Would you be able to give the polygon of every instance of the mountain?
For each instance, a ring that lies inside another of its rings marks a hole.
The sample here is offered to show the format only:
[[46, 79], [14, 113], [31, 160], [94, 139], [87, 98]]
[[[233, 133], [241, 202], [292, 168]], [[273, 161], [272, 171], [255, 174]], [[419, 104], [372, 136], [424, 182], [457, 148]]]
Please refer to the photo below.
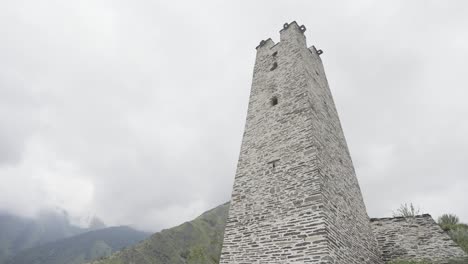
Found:
[[4, 264], [9, 259], [21, 251], [30, 248], [63, 238], [69, 237], [89, 230], [72, 225], [69, 221], [68, 216], [65, 211], [45, 211], [40, 213], [37, 218], [32, 219], [20, 217], [4, 212], [0, 212], [0, 264]]
[[183, 224], [179, 226], [162, 231], [153, 235], [146, 240], [132, 247], [125, 249], [110, 256], [102, 260], [91, 262], [94, 264], [126, 264], [130, 263], [147, 264], [218, 264], [221, 249], [225, 225], [228, 213], [229, 203], [226, 203], [202, 214], [202, 215], [191, 221]]
[[135, 230], [129, 227], [120, 226], [118, 227], [111, 227], [88, 232], [82, 234], [48, 243], [43, 245], [28, 249], [17, 254], [8, 264], [79, 264], [106, 256], [125, 247], [135, 244], [148, 237], [151, 234]]

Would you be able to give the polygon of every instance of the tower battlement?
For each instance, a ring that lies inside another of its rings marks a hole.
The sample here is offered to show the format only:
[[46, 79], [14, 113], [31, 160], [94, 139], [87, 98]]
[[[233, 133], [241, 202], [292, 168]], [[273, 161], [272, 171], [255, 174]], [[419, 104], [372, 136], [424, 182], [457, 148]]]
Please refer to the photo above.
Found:
[[[296, 21], [294, 21], [290, 23], [285, 23], [280, 31], [280, 41], [288, 41], [293, 36], [303, 37], [305, 41], [306, 36], [305, 38], [304, 32], [306, 31], [306, 27], [303, 25], [299, 26]], [[272, 39], [268, 37], [268, 39], [260, 41], [260, 43], [256, 48], [257, 50], [271, 48], [276, 45]]]
[[[265, 40], [261, 40], [258, 46], [256, 46], [257, 54], [261, 54], [265, 53], [274, 52], [275, 47], [282, 42], [288, 42], [295, 41], [299, 45], [307, 46], [305, 33], [307, 28], [303, 25], [299, 26], [299, 24], [295, 21], [294, 21], [290, 23], [283, 23], [283, 27], [280, 31], [280, 42], [276, 43], [270, 38]], [[320, 56], [323, 52], [323, 51], [315, 48], [315, 46], [311, 46], [309, 49], [311, 53]]]

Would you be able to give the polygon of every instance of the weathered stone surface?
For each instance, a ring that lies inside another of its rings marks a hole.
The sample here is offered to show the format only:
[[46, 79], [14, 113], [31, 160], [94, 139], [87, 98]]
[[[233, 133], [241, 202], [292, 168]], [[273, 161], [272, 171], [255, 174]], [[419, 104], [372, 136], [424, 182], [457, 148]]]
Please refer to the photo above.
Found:
[[382, 263], [376, 240], [372, 231], [351, 159], [319, 55], [314, 47], [307, 48], [304, 29], [293, 22], [284, 26], [280, 33], [280, 42], [275, 45], [271, 39], [262, 42], [258, 46], [246, 124], [240, 153], [222, 251], [220, 264], [285, 263], [334, 263], [345, 264]]
[[313, 47], [307, 48], [304, 34], [305, 28], [294, 22], [284, 26], [280, 33], [280, 42], [276, 44], [270, 39], [262, 41], [258, 47], [245, 129], [222, 247], [221, 264], [324, 263], [347, 264], [367, 263], [377, 264], [398, 258], [416, 260], [425, 259], [442, 263], [449, 259], [467, 256], [428, 215], [411, 218], [386, 218], [369, 220], [337, 113], [325, 75], [319, 52]]
[[383, 260], [387, 261], [399, 259], [408, 260], [428, 260], [435, 263], [446, 263], [451, 259], [465, 259], [468, 264], [468, 256], [440, 227], [432, 218], [429, 214], [405, 218], [404, 217], [386, 218], [371, 218], [372, 227], [377, 238], [381, 252]]

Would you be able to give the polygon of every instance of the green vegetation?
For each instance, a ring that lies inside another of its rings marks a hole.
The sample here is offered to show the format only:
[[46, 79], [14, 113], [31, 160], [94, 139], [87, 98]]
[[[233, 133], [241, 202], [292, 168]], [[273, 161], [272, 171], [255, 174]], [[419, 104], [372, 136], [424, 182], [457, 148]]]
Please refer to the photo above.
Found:
[[448, 232], [449, 236], [466, 252], [468, 253], [468, 225], [463, 223], [459, 223], [459, 218], [453, 214], [444, 214], [438, 218], [438, 223], [444, 231]]
[[128, 263], [149, 264], [160, 264], [164, 263], [179, 264], [217, 264], [219, 261], [225, 225], [228, 212], [229, 204], [227, 203], [209, 211], [203, 214], [194, 220], [173, 228], [162, 231], [153, 235], [148, 239], [130, 248], [121, 251], [107, 258], [92, 263], [94, 264], [124, 264]]
[[79, 264], [94, 260], [104, 256], [108, 256], [117, 251], [127, 246], [135, 244], [148, 237], [149, 234], [135, 230], [129, 227], [122, 226], [118, 227], [113, 227], [92, 231], [82, 234], [42, 245], [21, 252], [12, 259], [9, 264], [73, 264]]
[[456, 215], [450, 214], [444, 214], [438, 218], [438, 223], [444, 231], [448, 231], [456, 228], [456, 227], [459, 223], [459, 219]]
[[387, 264], [431, 264], [430, 262], [422, 260], [423, 261], [407, 260], [393, 260], [395, 261], [391, 261]]
[[468, 253], [468, 225], [463, 223], [459, 223], [459, 219], [456, 215], [450, 214], [445, 214], [438, 218], [438, 223], [444, 231], [447, 231], [449, 235], [464, 251]]
[[[438, 218], [438, 223], [441, 228], [448, 233], [448, 234], [464, 251], [468, 253], [468, 225], [460, 222], [458, 216], [451, 214], [444, 214]], [[413, 217], [419, 214], [420, 210], [411, 203], [409, 204], [405, 203], [400, 206], [397, 211], [393, 213], [394, 217]], [[420, 262], [400, 260], [395, 260], [390, 264], [414, 264], [412, 263], [422, 264], [431, 263], [426, 261]], [[451, 260], [450, 264], [466, 263], [466, 260], [461, 262], [455, 260]]]
[[464, 227], [458, 227], [448, 231], [449, 235], [455, 242], [461, 246], [464, 251], [468, 253], [468, 229], [465, 225]]
[[459, 218], [453, 214], [444, 214], [438, 218], [438, 223], [444, 231], [446, 231], [451, 238], [466, 252], [468, 253], [468, 225], [463, 223], [459, 223]]
[[[172, 228], [153, 235], [148, 239], [137, 245], [121, 251], [98, 261], [93, 262], [92, 264], [125, 264], [129, 263], [148, 264], [161, 264], [165, 263], [178, 264], [218, 264], [221, 249], [225, 223], [228, 212], [229, 204], [227, 203], [203, 214], [191, 222], [187, 222], [177, 227]], [[463, 247], [463, 241], [468, 241], [466, 233], [461, 232], [459, 228], [466, 228], [463, 230], [468, 230], [467, 226], [457, 222], [457, 229], [452, 229], [449, 233], [453, 239]], [[398, 211], [398, 216], [413, 217], [419, 214], [419, 210], [411, 203], [402, 205]], [[391, 264], [435, 264], [425, 260], [395, 260], [388, 263]], [[457, 261], [453, 260], [447, 264], [466, 264], [466, 260]], [[448, 219], [453, 219], [453, 217], [448, 217]], [[446, 220], [438, 220], [441, 221], [446, 222]]]
[[[396, 260], [386, 263], [389, 264], [438, 264], [440, 263], [436, 263], [426, 260]], [[468, 262], [465, 260], [449, 260], [448, 262], [444, 262], [444, 263], [451, 264], [465, 264]]]
[[[438, 223], [443, 230], [447, 232], [450, 237], [466, 252], [468, 253], [468, 225], [460, 222], [458, 216], [451, 214], [444, 214], [438, 218]], [[448, 263], [451, 264], [463, 264], [467, 263], [467, 260], [453, 260]]]
[[[396, 260], [388, 262], [388, 264], [439, 264], [425, 260], [419, 261], [413, 260]], [[466, 260], [449, 260], [448, 262], [444, 262], [444, 263], [451, 264], [465, 264], [467, 263]]]
[[398, 208], [396, 212], [393, 213], [393, 216], [396, 217], [413, 217], [419, 214], [420, 214], [420, 209], [415, 207], [411, 202], [409, 205], [405, 203], [400, 206], [400, 208]]
[[43, 212], [35, 219], [29, 219], [16, 216], [4, 212], [0, 212], [0, 264], [6, 263], [9, 259], [17, 254], [21, 251], [27, 249], [37, 246], [59, 239], [79, 234], [88, 230], [71, 225], [67, 217], [66, 212]]
[[[135, 245], [139, 241], [147, 236], [125, 227], [107, 228], [78, 235], [46, 244], [22, 251], [7, 264], [79, 264], [91, 261], [95, 264], [126, 264], [130, 263], [147, 264], [161, 264], [165, 263], [178, 264], [218, 264], [226, 221], [228, 213], [229, 202], [206, 212], [192, 221], [183, 224], [160, 232]], [[458, 216], [448, 214], [441, 216], [438, 220], [439, 225], [449, 234], [452, 239], [468, 252], [468, 225], [459, 222]], [[396, 216], [412, 217], [420, 213], [412, 203], [402, 205], [397, 212]], [[12, 243], [5, 239], [10, 233], [15, 234], [19, 232], [9, 225], [10, 229], [4, 229], [6, 233], [0, 233], [0, 251], [11, 248]], [[31, 242], [45, 236], [39, 232], [28, 232], [24, 244], [31, 245]], [[436, 264], [429, 261], [403, 260], [394, 260], [388, 264]], [[466, 264], [467, 260], [461, 261], [452, 260], [447, 264]], [[48, 237], [53, 237], [62, 234], [63, 230], [54, 235], [48, 233]]]

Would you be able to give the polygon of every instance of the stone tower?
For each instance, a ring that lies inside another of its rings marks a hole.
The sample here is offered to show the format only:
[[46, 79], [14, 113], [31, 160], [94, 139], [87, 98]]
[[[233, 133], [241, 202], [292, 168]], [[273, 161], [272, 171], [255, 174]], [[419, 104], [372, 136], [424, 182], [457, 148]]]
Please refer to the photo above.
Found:
[[381, 263], [377, 242], [373, 234], [350, 156], [320, 57], [321, 51], [306, 46], [305, 27], [293, 22], [284, 26], [280, 33], [280, 42], [276, 44], [270, 39], [260, 42], [257, 51], [246, 124], [236, 173], [228, 219], [225, 231], [220, 264], [318, 263], [340, 263], [344, 264]]

